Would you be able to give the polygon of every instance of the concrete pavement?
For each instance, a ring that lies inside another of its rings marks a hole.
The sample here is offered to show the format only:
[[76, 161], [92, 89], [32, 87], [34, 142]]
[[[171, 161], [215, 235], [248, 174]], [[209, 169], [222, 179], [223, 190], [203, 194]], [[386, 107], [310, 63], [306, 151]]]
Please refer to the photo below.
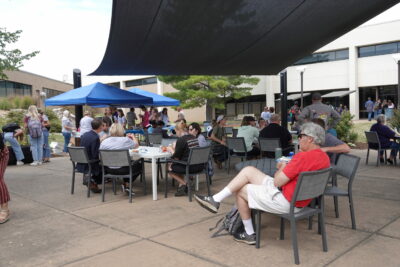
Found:
[[[165, 199], [163, 195], [164, 181], [159, 182], [159, 201], [153, 201], [150, 193], [144, 197], [139, 181], [134, 182], [136, 194], [132, 204], [128, 203], [127, 196], [119, 192], [114, 196], [109, 183], [106, 189], [106, 202], [102, 203], [97, 193], [86, 199], [85, 188], [81, 183], [81, 175], [78, 175], [74, 196], [70, 194], [71, 164], [68, 158], [53, 158], [51, 163], [36, 167], [27, 166], [6, 168], [6, 181], [13, 199], [10, 203], [11, 217], [10, 221], [0, 226], [0, 266], [217, 266], [281, 266], [294, 265], [290, 235], [290, 231], [286, 231], [286, 240], [279, 240], [279, 217], [264, 213], [262, 217], [262, 236], [260, 249], [233, 241], [231, 235], [211, 239], [209, 229], [228, 211], [234, 202], [233, 196], [222, 203], [220, 214], [212, 214], [199, 207], [195, 202], [189, 203], [186, 197], [173, 197], [174, 188], [170, 187], [169, 197]], [[326, 197], [326, 213], [328, 245], [329, 252], [323, 252], [321, 238], [316, 232], [316, 223], [313, 230], [307, 230], [307, 221], [298, 222], [298, 233], [300, 261], [303, 266], [400, 266], [400, 174], [400, 167], [365, 165], [365, 151], [355, 150], [351, 153], [363, 157], [354, 183], [355, 207], [357, 230], [352, 231], [347, 198], [339, 199], [340, 209], [340, 218], [334, 218], [333, 199]], [[228, 176], [225, 171], [217, 170], [212, 187], [213, 192], [219, 191], [235, 174], [234, 170]], [[146, 165], [148, 192], [151, 192], [150, 166]], [[201, 177], [200, 192], [205, 193], [206, 189], [203, 176]], [[339, 184], [344, 184], [344, 180], [339, 178]]]

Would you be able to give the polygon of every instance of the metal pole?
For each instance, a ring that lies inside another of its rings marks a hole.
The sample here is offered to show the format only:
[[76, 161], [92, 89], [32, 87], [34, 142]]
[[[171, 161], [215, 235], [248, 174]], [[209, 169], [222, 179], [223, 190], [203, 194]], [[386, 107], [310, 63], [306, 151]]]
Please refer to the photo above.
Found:
[[300, 72], [301, 82], [301, 111], [303, 108], [303, 75], [304, 71], [302, 71]]
[[281, 91], [280, 95], [281, 103], [281, 126], [287, 129], [287, 125], [288, 123], [287, 119], [288, 115], [287, 104], [287, 74], [286, 70], [280, 73], [280, 83]]
[[[74, 89], [82, 87], [81, 82], [81, 71], [78, 69], [74, 69], [73, 72], [73, 79]], [[82, 105], [75, 105], [75, 120], [76, 128], [80, 127], [79, 126], [80, 121], [83, 116], [83, 109]]]

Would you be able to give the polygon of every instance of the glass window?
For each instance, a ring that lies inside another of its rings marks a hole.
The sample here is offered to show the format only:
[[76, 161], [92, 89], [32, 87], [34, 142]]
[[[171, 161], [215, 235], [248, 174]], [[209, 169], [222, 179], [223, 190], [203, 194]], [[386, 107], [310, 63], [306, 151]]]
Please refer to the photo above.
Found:
[[152, 84], [157, 83], [157, 79], [156, 77], [153, 77], [149, 78], [143, 79], [143, 85], [150, 84]]
[[359, 50], [359, 57], [361, 57], [374, 56], [375, 54], [375, 46], [368, 46], [364, 47], [360, 47]]
[[131, 80], [129, 81], [125, 81], [125, 86], [128, 87], [138, 86], [142, 85], [142, 80]]
[[349, 58], [349, 50], [347, 49], [343, 50], [341, 50], [335, 51], [335, 59], [338, 60], [344, 60]]
[[380, 55], [389, 54], [397, 53], [397, 43], [390, 43], [386, 44], [376, 45], [376, 55]]
[[108, 85], [118, 88], [120, 88], [120, 83], [119, 82], [115, 82], [113, 83], [108, 83]]

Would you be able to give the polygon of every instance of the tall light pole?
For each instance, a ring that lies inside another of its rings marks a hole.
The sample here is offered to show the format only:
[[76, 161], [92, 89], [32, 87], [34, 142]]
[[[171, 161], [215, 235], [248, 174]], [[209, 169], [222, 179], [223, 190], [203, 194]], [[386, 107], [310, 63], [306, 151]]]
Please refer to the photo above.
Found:
[[398, 80], [397, 97], [397, 108], [400, 109], [400, 54], [397, 54], [393, 55], [393, 58], [397, 64], [398, 68], [397, 67], [398, 73]]
[[300, 107], [302, 111], [303, 108], [303, 76], [305, 71], [307, 67], [308, 66], [300, 66], [295, 69], [299, 72], [300, 72], [301, 88], [301, 103]]

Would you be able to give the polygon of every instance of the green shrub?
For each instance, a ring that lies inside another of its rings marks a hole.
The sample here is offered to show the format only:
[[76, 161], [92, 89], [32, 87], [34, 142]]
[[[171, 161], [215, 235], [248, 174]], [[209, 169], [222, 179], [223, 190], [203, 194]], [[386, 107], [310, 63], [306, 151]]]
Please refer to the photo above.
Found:
[[12, 104], [13, 108], [17, 109], [21, 108], [22, 100], [22, 98], [20, 97], [14, 97], [9, 99]]
[[6, 123], [10, 123], [14, 122], [19, 124], [22, 128], [23, 127], [24, 121], [24, 117], [26, 113], [26, 110], [12, 110], [7, 114], [6, 119]]
[[353, 143], [353, 144], [357, 141], [358, 135], [354, 130], [354, 125], [352, 121], [355, 115], [351, 115], [350, 112], [346, 111], [342, 113], [341, 118], [339, 122], [336, 127], [337, 134], [339, 139], [347, 143]]
[[35, 103], [34, 99], [32, 97], [28, 96], [24, 96], [22, 99], [21, 106], [22, 109], [28, 109], [30, 105], [34, 105]]
[[5, 98], [1, 98], [0, 101], [0, 110], [10, 110], [12, 107], [12, 103], [8, 100], [10, 99]]
[[56, 133], [60, 133], [61, 131], [61, 122], [60, 120], [54, 112], [54, 111], [50, 109], [46, 109], [45, 113], [48, 117], [50, 122], [51, 127], [50, 132]]
[[390, 123], [391, 127], [392, 127], [398, 131], [400, 132], [400, 110], [394, 110], [394, 113], [391, 119], [390, 118]]

